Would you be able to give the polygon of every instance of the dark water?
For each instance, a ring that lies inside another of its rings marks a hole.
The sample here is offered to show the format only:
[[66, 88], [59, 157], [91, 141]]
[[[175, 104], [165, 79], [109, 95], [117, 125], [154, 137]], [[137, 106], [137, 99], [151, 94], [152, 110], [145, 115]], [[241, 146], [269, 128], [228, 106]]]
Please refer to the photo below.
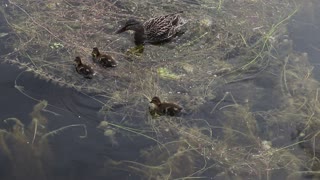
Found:
[[[140, 149], [151, 145], [144, 139], [135, 138], [135, 141], [124, 137], [115, 137], [120, 143], [115, 145], [104, 135], [102, 130], [97, 129], [97, 127], [104, 117], [98, 114], [101, 104], [84, 94], [69, 88], [64, 88], [33, 76], [34, 75], [7, 63], [3, 63], [3, 59], [0, 60], [0, 128], [5, 129], [9, 127], [2, 120], [9, 118], [17, 118], [27, 127], [31, 121], [30, 113], [32, 112], [33, 108], [40, 100], [44, 100], [48, 101], [49, 105], [43, 115], [49, 120], [47, 127], [49, 131], [73, 124], [84, 124], [87, 129], [87, 137], [83, 139], [78, 137], [84, 133], [82, 128], [71, 128], [61, 132], [54, 136], [49, 138], [49, 146], [53, 158], [48, 161], [44, 159], [42, 172], [33, 172], [32, 161], [28, 162], [26, 157], [24, 164], [26, 171], [30, 171], [29, 176], [25, 176], [23, 180], [43, 180], [41, 174], [46, 173], [46, 179], [75, 179], [82, 180], [93, 179], [97, 180], [114, 179], [140, 179], [129, 173], [121, 171], [115, 171], [110, 167], [103, 165], [108, 159], [119, 160], [129, 160], [136, 161], [139, 157]], [[5, 180], [22, 179], [11, 173], [13, 169], [10, 160], [5, 157], [0, 148], [0, 179]], [[0, 39], [0, 56], [12, 51], [14, 49], [10, 45], [10, 29], [5, 25], [6, 23], [2, 17], [0, 17], [0, 32], [9, 34]], [[16, 89], [15, 85], [23, 87], [23, 93]], [[25, 149], [20, 149], [23, 153]]]
[[[145, 145], [141, 142], [133, 142], [127, 139], [121, 140], [121, 146], [115, 146], [104, 136], [102, 131], [97, 130], [97, 126], [103, 118], [97, 114], [101, 106], [90, 98], [74, 90], [60, 87], [44, 81], [40, 80], [29, 73], [23, 73], [17, 80], [17, 84], [24, 87], [25, 92], [30, 96], [38, 100], [46, 99], [50, 105], [47, 109], [55, 113], [45, 112], [43, 113], [49, 120], [48, 128], [52, 130], [72, 124], [86, 124], [89, 137], [82, 139], [78, 136], [83, 134], [82, 129], [76, 128], [64, 131], [49, 139], [51, 149], [54, 155], [54, 162], [47, 162], [53, 166], [51, 174], [51, 178], [63, 179], [67, 177], [71, 179], [102, 179], [115, 177], [123, 179], [129, 177], [135, 179], [129, 174], [116, 172], [102, 175], [97, 174], [97, 170], [104, 169], [103, 163], [109, 158], [120, 160], [123, 159], [127, 160], [129, 159], [134, 160], [138, 157], [139, 149]], [[11, 65], [5, 64], [0, 64], [0, 91], [2, 95], [0, 97], [0, 105], [1, 109], [0, 118], [2, 120], [12, 117], [16, 117], [27, 125], [31, 120], [30, 113], [37, 102], [24, 95], [14, 87], [16, 78], [22, 71]], [[1, 168], [4, 172], [0, 171], [0, 179], [6, 178], [10, 177], [10, 172], [5, 169], [6, 164], [1, 164]], [[1, 127], [5, 127], [4, 123], [0, 122]]]
[[28, 113], [32, 112], [32, 108], [36, 103], [36, 102], [28, 98], [27, 98], [22, 94], [17, 91], [14, 87], [14, 81], [20, 70], [10, 65], [6, 64], [0, 64], [0, 71], [1, 75], [0, 86], [0, 91], [2, 95], [0, 96], [1, 118], [2, 119], [4, 119], [10, 117], [16, 117], [20, 119], [27, 119], [29, 118]]
[[319, 59], [320, 55], [320, 38], [319, 34], [320, 30], [320, 14], [318, 10], [320, 6], [320, 3], [305, 3], [305, 6], [301, 8], [301, 10], [299, 14], [295, 16], [291, 22], [288, 26], [289, 34], [294, 43], [294, 50], [301, 52], [304, 52], [308, 53], [309, 60], [311, 64], [315, 67], [313, 74], [315, 79], [320, 80], [320, 63]]
[[[77, 179], [81, 180], [92, 179], [137, 179], [132, 175], [119, 171], [113, 171], [104, 166], [105, 161], [110, 158], [118, 160], [136, 160], [138, 156], [139, 150], [145, 144], [141, 142], [133, 142], [127, 139], [122, 140], [121, 146], [115, 146], [103, 135], [103, 131], [99, 131], [97, 127], [104, 118], [96, 112], [100, 111], [101, 105], [88, 96], [81, 93], [75, 90], [58, 86], [35, 77], [31, 73], [27, 73], [20, 69], [12, 65], [5, 63], [0, 63], [0, 128], [7, 129], [7, 125], [2, 120], [13, 117], [17, 118], [27, 126], [31, 121], [30, 113], [32, 112], [34, 106], [41, 100], [46, 100], [50, 104], [46, 109], [49, 111], [43, 113], [49, 120], [47, 129], [52, 130], [72, 124], [84, 124], [87, 128], [88, 137], [80, 140], [79, 136], [83, 134], [83, 129], [79, 128], [71, 128], [60, 133], [49, 139], [50, 149], [52, 151], [54, 159], [49, 162], [44, 162], [44, 170], [47, 175], [47, 179]], [[16, 179], [15, 175], [11, 173], [10, 161], [0, 152], [0, 180]], [[0, 18], [1, 25], [0, 32], [5, 33], [9, 33], [5, 38], [0, 39], [1, 50], [0, 48], [0, 55], [6, 54], [14, 49], [10, 45], [10, 32], [8, 27], [2, 25], [6, 24], [2, 18]], [[31, 179], [36, 180], [42, 176], [24, 177], [23, 179], [27, 180]], [[23, 86], [23, 93], [16, 89], [14, 85]], [[35, 172], [35, 174], [40, 174], [43, 172]], [[28, 162], [24, 165], [28, 167]], [[25, 168], [30, 170], [33, 168]]]

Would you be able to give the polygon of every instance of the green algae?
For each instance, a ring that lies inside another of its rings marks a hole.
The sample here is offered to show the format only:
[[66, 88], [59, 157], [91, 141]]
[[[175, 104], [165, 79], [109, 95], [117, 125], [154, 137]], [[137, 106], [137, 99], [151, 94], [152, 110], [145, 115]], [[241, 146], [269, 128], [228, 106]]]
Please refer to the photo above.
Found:
[[168, 69], [166, 68], [161, 67], [157, 69], [158, 75], [161, 77], [159, 78], [170, 79], [178, 79], [180, 78], [179, 75], [177, 75], [173, 73]]

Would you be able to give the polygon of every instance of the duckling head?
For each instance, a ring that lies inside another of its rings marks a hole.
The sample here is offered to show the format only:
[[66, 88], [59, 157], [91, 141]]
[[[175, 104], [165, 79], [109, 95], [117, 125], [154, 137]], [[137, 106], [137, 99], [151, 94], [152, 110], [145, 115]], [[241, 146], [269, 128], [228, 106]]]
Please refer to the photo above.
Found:
[[116, 34], [119, 34], [128, 30], [135, 30], [133, 31], [143, 30], [143, 26], [142, 26], [141, 22], [138, 21], [134, 19], [128, 19], [130, 20], [126, 21], [125, 25], [117, 31], [116, 30]]
[[80, 57], [76, 57], [74, 61], [76, 64], [77, 65], [81, 65], [82, 64], [81, 59]]
[[100, 55], [100, 53], [97, 47], [94, 47], [92, 53], [92, 57], [96, 57]]
[[155, 97], [154, 96], [150, 102], [151, 103], [152, 103], [158, 106], [161, 104], [160, 98], [156, 96]]

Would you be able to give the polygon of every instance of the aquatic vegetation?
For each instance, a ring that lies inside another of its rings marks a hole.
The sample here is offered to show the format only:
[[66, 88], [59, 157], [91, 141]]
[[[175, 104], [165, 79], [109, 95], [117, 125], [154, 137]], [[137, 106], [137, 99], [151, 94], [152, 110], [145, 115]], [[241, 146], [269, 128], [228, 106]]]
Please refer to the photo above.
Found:
[[62, 45], [64, 44], [62, 44], [58, 42], [58, 43], [55, 42], [51, 45], [50, 46], [51, 49], [57, 49], [65, 47]]
[[101, 129], [104, 131], [104, 135], [109, 138], [109, 139], [113, 145], [117, 145], [119, 143], [116, 141], [115, 134], [116, 136], [116, 131], [112, 128], [107, 121], [101, 121], [98, 127], [96, 128]]
[[[73, 127], [83, 127], [86, 133], [86, 125], [80, 124], [76, 124], [63, 127], [56, 130], [50, 131], [47, 129], [48, 119], [43, 114], [44, 111], [48, 104], [47, 101], [42, 101], [34, 106], [33, 110], [30, 114], [32, 121], [26, 125], [16, 118], [8, 118], [3, 121], [7, 128], [0, 129], [0, 156], [7, 161], [3, 161], [10, 170], [0, 175], [1, 179], [22, 179], [26, 177], [37, 179], [47, 179], [48, 174], [52, 173], [50, 168], [54, 157], [51, 148], [48, 138], [66, 129]], [[86, 134], [82, 138], [86, 137]]]
[[7, 33], [0, 33], [0, 38], [3, 37], [7, 36], [9, 34]]
[[179, 75], [177, 75], [171, 72], [166, 68], [159, 67], [157, 71], [160, 77], [162, 78], [175, 79], [179, 79]]
[[[2, 57], [7, 61], [34, 74], [38, 77], [59, 85], [75, 89], [101, 104], [100, 114], [105, 117], [96, 130], [107, 137], [105, 140], [118, 149], [126, 140], [135, 142], [141, 139], [145, 140], [144, 145], [136, 153], [142, 158], [122, 159], [109, 157], [105, 164], [107, 168], [96, 170], [105, 175], [110, 169], [124, 170], [136, 175], [143, 179], [174, 179], [203, 178], [232, 179], [236, 177], [246, 179], [256, 179], [299, 178], [305, 174], [314, 175], [319, 169], [318, 118], [320, 110], [318, 99], [319, 82], [312, 78], [313, 67], [309, 63], [308, 54], [293, 51], [293, 43], [288, 35], [286, 24], [298, 11], [298, 2], [287, 0], [254, 1], [250, 0], [232, 1], [217, 0], [213, 1], [199, 0], [198, 4], [188, 0], [171, 2], [165, 1], [119, 1], [113, 2], [106, 0], [96, 2], [75, 0], [46, 2], [32, 1], [10, 0], [7, 8], [1, 8], [1, 13], [15, 34], [14, 51]], [[134, 44], [129, 38], [120, 36], [114, 33], [127, 19], [136, 19], [142, 22], [152, 17], [167, 13], [179, 12], [183, 8], [188, 23], [184, 25], [187, 30], [183, 35], [174, 39], [171, 43], [158, 46], [137, 47], [126, 52]], [[45, 143], [48, 136], [56, 134], [65, 128], [48, 133], [47, 129], [40, 126], [48, 122], [36, 109], [32, 122], [27, 128], [17, 119], [8, 120], [16, 123], [10, 131], [1, 130], [1, 138], [8, 134], [36, 146]], [[96, 77], [86, 82], [74, 74], [74, 67], [70, 60], [76, 56], [87, 57], [92, 51], [92, 47], [100, 47], [101, 51], [114, 55], [118, 62], [117, 68], [112, 68], [107, 71], [86, 58], [82, 60], [97, 72]], [[155, 96], [181, 103], [189, 114], [181, 117], [160, 116], [154, 119], [150, 116], [148, 109], [151, 99]], [[10, 155], [11, 148], [1, 141], [2, 150]], [[27, 136], [20, 132], [26, 129], [31, 132]], [[139, 60], [133, 60], [133, 55], [139, 55]], [[306, 153], [296, 150], [302, 147]], [[45, 107], [43, 102], [38, 109]], [[10, 34], [0, 38], [9, 38]], [[160, 7], [153, 3], [161, 3]]]

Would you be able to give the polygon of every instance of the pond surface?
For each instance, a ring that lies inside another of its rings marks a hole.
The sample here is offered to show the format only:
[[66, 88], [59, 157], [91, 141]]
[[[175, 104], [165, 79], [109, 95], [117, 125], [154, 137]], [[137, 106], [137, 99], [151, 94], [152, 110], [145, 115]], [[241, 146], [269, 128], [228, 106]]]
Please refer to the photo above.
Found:
[[[22, 120], [27, 124], [31, 121], [30, 113], [37, 101], [28, 97], [28, 96], [40, 100], [45, 99], [49, 102], [48, 111], [43, 114], [50, 120], [49, 128], [54, 129], [71, 124], [86, 124], [88, 133], [88, 138], [79, 140], [78, 136], [84, 133], [77, 129], [60, 133], [52, 139], [51, 149], [57, 158], [48, 164], [52, 164], [53, 176], [48, 179], [69, 179], [70, 177], [73, 179], [103, 179], [107, 178], [114, 179], [135, 179], [134, 176], [124, 173], [111, 172], [104, 176], [96, 175], [96, 170], [102, 167], [105, 159], [110, 158], [132, 160], [136, 159], [139, 148], [145, 145], [138, 142], [127, 141], [120, 146], [115, 146], [106, 142], [106, 138], [101, 131], [97, 131], [96, 128], [103, 117], [97, 114], [101, 106], [86, 96], [74, 90], [57, 86], [34, 77], [31, 73], [25, 73], [18, 75], [23, 71], [11, 65], [5, 64], [0, 64], [0, 76], [2, 77], [0, 81], [0, 91], [3, 95], [0, 98], [0, 103], [1, 111], [0, 118], [5, 119], [15, 117]], [[6, 161], [8, 164], [2, 162], [0, 174], [1, 179], [13, 179], [15, 175], [10, 174], [10, 162]], [[24, 91], [27, 95], [23, 94], [15, 88], [15, 80], [19, 86], [24, 86]], [[31, 177], [26, 177], [23, 179], [37, 179], [36, 174], [30, 173]], [[1, 128], [7, 127], [7, 124], [1, 122]], [[24, 166], [28, 166], [27, 162]]]
[[[318, 164], [312, 159], [320, 156], [320, 147], [313, 146], [311, 142], [318, 142], [317, 114], [318, 92], [320, 76], [320, 38], [317, 34], [320, 24], [317, 12], [310, 14], [309, 10], [320, 3], [304, 4], [300, 11], [291, 17], [290, 12], [281, 16], [281, 20], [288, 16], [287, 32], [278, 31], [267, 41], [252, 40], [261, 36], [257, 31], [240, 34], [250, 29], [243, 24], [247, 23], [260, 30], [270, 25], [263, 17], [268, 17], [268, 11], [262, 13], [260, 22], [256, 16], [246, 16], [235, 10], [227, 13], [228, 8], [243, 7], [249, 8], [246, 3], [256, 6], [252, 1], [238, 1], [234, 4], [222, 1], [211, 2], [190, 0], [163, 2], [163, 10], [157, 2], [101, 1], [106, 10], [100, 13], [95, 8], [102, 4], [87, 1], [43, 1], [43, 7], [32, 9], [33, 0], [26, 5], [18, 1], [2, 1], [1, 11], [6, 10], [6, 17], [0, 17], [0, 45], [4, 47], [0, 53], [4, 63], [0, 63], [0, 113], [0, 162], [0, 179], [76, 179], [80, 180], [93, 179], [236, 179], [308, 179], [317, 178]], [[133, 46], [131, 34], [116, 36], [112, 32], [128, 17], [145, 18], [142, 13], [156, 14], [185, 7], [190, 29], [185, 34], [172, 42], [161, 46], [146, 46], [143, 56], [127, 55], [124, 50]], [[79, 54], [87, 58], [92, 46], [101, 46], [116, 57], [119, 62], [119, 68], [106, 71], [94, 65], [98, 74], [91, 80], [85, 80], [75, 72], [71, 59]], [[149, 98], [156, 96], [182, 104], [186, 112], [179, 117], [151, 117], [148, 112]], [[31, 29], [18, 30], [25, 20]], [[37, 110], [36, 106], [45, 102], [49, 104]], [[7, 118], [18, 118], [19, 122], [15, 120], [9, 122]], [[280, 18], [269, 17], [277, 20], [271, 24], [276, 24]], [[238, 24], [235, 15], [242, 19]], [[237, 28], [230, 30], [233, 22]], [[59, 41], [60, 47], [52, 46]], [[274, 40], [285, 44], [279, 46]], [[44, 18], [51, 15], [52, 21]], [[23, 130], [17, 128], [22, 123]], [[196, 13], [203, 11], [203, 16]], [[225, 20], [222, 15], [229, 15]], [[47, 20], [39, 25], [40, 20]], [[292, 42], [290, 48], [287, 41]]]

